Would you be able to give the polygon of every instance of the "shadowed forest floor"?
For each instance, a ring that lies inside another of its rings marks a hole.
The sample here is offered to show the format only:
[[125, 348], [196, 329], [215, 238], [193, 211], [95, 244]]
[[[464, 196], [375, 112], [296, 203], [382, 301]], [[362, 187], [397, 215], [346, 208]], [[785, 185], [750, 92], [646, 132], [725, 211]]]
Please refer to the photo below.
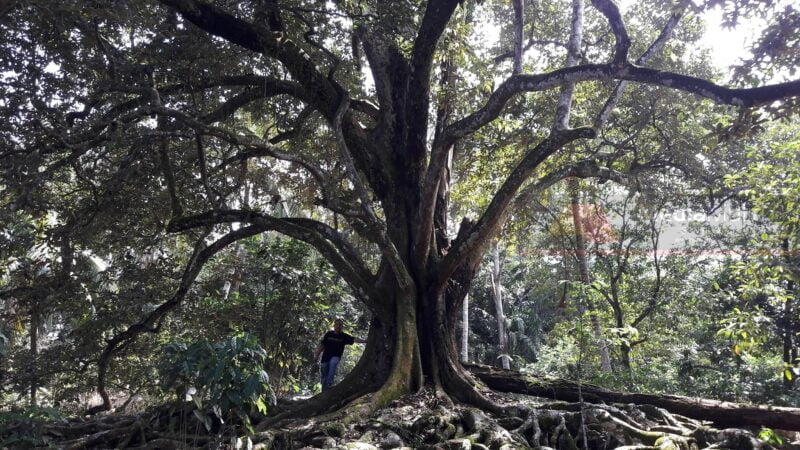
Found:
[[[492, 399], [507, 407], [509, 415], [498, 417], [470, 407], [444, 405], [426, 388], [418, 394], [406, 396], [364, 419], [356, 420], [345, 412], [281, 423], [279, 427], [242, 437], [231, 436], [231, 424], [214, 424], [217, 434], [209, 433], [193, 413], [194, 404], [167, 405], [136, 415], [109, 415], [57, 424], [20, 421], [0, 428], [0, 437], [8, 443], [11, 436], [28, 437], [18, 441], [19, 448], [39, 446], [70, 449], [87, 448], [236, 448], [297, 449], [306, 448], [373, 449], [409, 448], [428, 449], [512, 449], [516, 448], [595, 449], [619, 448], [636, 449], [684, 449], [707, 448], [760, 449], [773, 447], [755, 437], [759, 429], [715, 428], [712, 424], [671, 413], [664, 409], [649, 405], [562, 402], [521, 394], [489, 392]], [[782, 448], [800, 448], [797, 432], [777, 432], [783, 442]]]

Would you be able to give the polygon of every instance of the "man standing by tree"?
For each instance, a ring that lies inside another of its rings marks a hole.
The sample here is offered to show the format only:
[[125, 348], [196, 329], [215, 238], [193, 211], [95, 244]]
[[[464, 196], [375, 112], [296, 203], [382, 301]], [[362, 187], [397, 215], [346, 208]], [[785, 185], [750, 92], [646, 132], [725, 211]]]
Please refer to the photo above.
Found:
[[321, 353], [320, 368], [322, 391], [329, 389], [333, 382], [339, 362], [344, 350], [345, 345], [351, 345], [354, 343], [365, 343], [366, 341], [343, 332], [343, 319], [337, 318], [334, 322], [332, 331], [328, 331], [324, 336], [319, 345], [315, 353], [315, 360], [319, 359]]

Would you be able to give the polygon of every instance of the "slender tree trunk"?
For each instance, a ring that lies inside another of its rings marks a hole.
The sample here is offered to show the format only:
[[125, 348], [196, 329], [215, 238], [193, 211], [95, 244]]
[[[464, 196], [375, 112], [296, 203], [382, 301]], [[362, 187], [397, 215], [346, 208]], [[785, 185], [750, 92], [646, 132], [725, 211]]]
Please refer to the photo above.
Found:
[[267, 350], [268, 347], [268, 331], [267, 327], [268, 309], [268, 281], [266, 276], [264, 280], [263, 291], [262, 305], [261, 318], [261, 335], [262, 347]]
[[627, 343], [623, 342], [620, 346], [621, 362], [622, 366], [630, 373], [631, 367], [631, 362], [630, 358], [631, 348]]
[[[790, 371], [795, 367], [796, 351], [793, 340], [795, 329], [793, 317], [793, 306], [795, 295], [795, 282], [790, 279], [787, 283], [787, 298], [784, 304], [783, 313], [783, 360], [786, 368]], [[786, 389], [792, 389], [795, 383], [795, 378], [794, 373], [788, 373], [784, 369], [783, 378], [783, 384]], [[789, 240], [784, 238], [783, 247], [785, 257], [789, 258]]]
[[[586, 246], [584, 238], [583, 225], [583, 219], [581, 211], [578, 182], [575, 178], [568, 179], [568, 186], [571, 197], [571, 209], [575, 234], [576, 248], [576, 254], [579, 271], [580, 280], [582, 284], [589, 285], [591, 282], [586, 253]], [[601, 370], [605, 372], [611, 372], [612, 369], [608, 349], [604, 341], [601, 328], [594, 303], [591, 299], [587, 297], [585, 303], [590, 315], [590, 319], [593, 333], [596, 340], [601, 362]]]
[[[234, 264], [235, 264], [234, 268], [229, 279], [225, 281], [223, 288], [223, 300], [227, 301], [232, 293], [238, 292], [242, 282], [241, 265], [238, 263], [244, 258], [245, 248], [241, 243], [237, 243], [236, 248]], [[243, 205], [245, 208], [249, 208], [250, 194], [250, 184], [245, 182], [243, 198]]]
[[469, 362], [469, 297], [468, 295], [464, 297], [462, 309], [462, 322], [461, 345], [461, 360], [464, 362]]
[[32, 407], [37, 405], [38, 378], [37, 375], [38, 344], [39, 346], [38, 332], [40, 325], [40, 317], [38, 304], [38, 300], [34, 300], [31, 308], [30, 317], [30, 343], [31, 359], [29, 364], [30, 376], [30, 403]]
[[[787, 288], [789, 296], [784, 303], [783, 314], [783, 360], [787, 368], [794, 367], [795, 363], [794, 358], [795, 351], [793, 343], [794, 326], [793, 319], [794, 281], [788, 281]], [[794, 375], [788, 376], [785, 370], [783, 377], [783, 384], [787, 389], [791, 389], [794, 385]]]
[[524, 0], [512, 0], [515, 15], [514, 38], [514, 49], [513, 74], [518, 74], [522, 72], [523, 46], [524, 16]]
[[505, 317], [504, 312], [502, 294], [502, 286], [500, 281], [501, 267], [501, 263], [499, 249], [499, 243], [497, 240], [493, 248], [492, 285], [498, 336], [498, 350], [502, 368], [505, 369], [510, 369], [510, 357], [509, 352]]

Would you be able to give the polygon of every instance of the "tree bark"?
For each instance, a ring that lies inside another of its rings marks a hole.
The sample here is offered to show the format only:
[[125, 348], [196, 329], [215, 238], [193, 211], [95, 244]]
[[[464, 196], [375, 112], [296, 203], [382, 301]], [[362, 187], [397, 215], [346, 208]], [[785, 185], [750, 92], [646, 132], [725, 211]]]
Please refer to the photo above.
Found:
[[[237, 242], [236, 246], [234, 262], [235, 266], [231, 272], [230, 277], [224, 282], [223, 289], [223, 301], [227, 302], [231, 294], [239, 291], [242, 281], [241, 265], [237, 263], [245, 256], [245, 249], [241, 242]], [[245, 209], [249, 208], [250, 190], [250, 183], [245, 183], [242, 204]], [[246, 165], [244, 165], [245, 169], [246, 171]]]
[[524, 0], [513, 0], [513, 5], [515, 17], [514, 30], [514, 56], [512, 73], [516, 75], [522, 72], [523, 46], [524, 16]]
[[37, 372], [38, 344], [39, 346], [38, 332], [40, 325], [40, 317], [38, 303], [38, 299], [34, 299], [31, 306], [30, 319], [30, 343], [31, 359], [29, 363], [30, 377], [30, 406], [37, 406], [37, 401], [38, 379]]
[[462, 362], [469, 362], [469, 297], [468, 295], [464, 297], [462, 309], [462, 322], [461, 345], [461, 358]]
[[796, 364], [797, 352], [793, 340], [795, 332], [794, 328], [793, 311], [793, 306], [795, 295], [795, 286], [793, 281], [788, 281], [787, 285], [787, 289], [789, 296], [784, 303], [783, 314], [784, 329], [783, 330], [783, 360], [787, 370], [785, 370], [783, 376], [783, 384], [786, 389], [791, 389], [795, 383], [795, 376], [793, 372], [788, 376], [787, 371], [792, 371]]
[[499, 249], [499, 241], [495, 241], [493, 249], [492, 281], [493, 293], [493, 297], [498, 336], [498, 350], [502, 368], [507, 370], [510, 369], [510, 358], [508, 344], [506, 325], [506, 321], [504, 311], [502, 293], [502, 286], [500, 281], [501, 269], [501, 263]]
[[[785, 367], [782, 377], [784, 387], [788, 390], [792, 389], [795, 383], [795, 376], [793, 371], [797, 354], [793, 339], [795, 331], [793, 312], [793, 305], [795, 297], [795, 282], [790, 279], [787, 283], [787, 298], [784, 303], [782, 324], [783, 328], [782, 332], [783, 336], [783, 359]], [[784, 238], [783, 245], [784, 253], [788, 259], [789, 251], [789, 240]]]
[[584, 401], [594, 403], [620, 403], [649, 404], [691, 418], [711, 421], [720, 427], [749, 427], [760, 426], [783, 430], [800, 431], [800, 408], [794, 408], [744, 404], [680, 396], [631, 393], [612, 391], [591, 385], [581, 384], [568, 380], [530, 375], [479, 365], [468, 365], [469, 370], [489, 387], [499, 391], [525, 394], [549, 398], [562, 401], [579, 402], [581, 394]]

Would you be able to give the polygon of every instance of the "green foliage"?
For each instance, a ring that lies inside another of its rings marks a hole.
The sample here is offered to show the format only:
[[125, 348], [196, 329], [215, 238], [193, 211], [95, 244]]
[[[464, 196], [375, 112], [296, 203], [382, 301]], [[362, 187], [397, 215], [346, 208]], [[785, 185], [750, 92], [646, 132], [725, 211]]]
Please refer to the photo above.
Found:
[[751, 349], [757, 349], [758, 344], [763, 344], [767, 339], [767, 328], [771, 321], [769, 317], [765, 316], [757, 307], [755, 311], [742, 311], [738, 308], [734, 308], [730, 315], [721, 321], [722, 328], [717, 333], [718, 336], [725, 338], [732, 342], [732, 348], [734, 353], [738, 356]]
[[750, 209], [759, 216], [767, 219], [776, 226], [776, 232], [759, 234], [756, 239], [773, 243], [787, 237], [795, 237], [800, 225], [800, 165], [797, 158], [800, 151], [800, 133], [793, 127], [783, 125], [774, 127], [764, 139], [751, 146], [747, 154], [750, 163], [746, 170], [726, 176], [726, 182], [729, 186], [741, 189]]
[[0, 413], [0, 424], [5, 425], [11, 422], [22, 420], [43, 421], [57, 423], [67, 423], [67, 418], [59, 409], [51, 407], [33, 405], [20, 409], [12, 410], [8, 412], [4, 412]]
[[254, 410], [264, 415], [267, 411], [267, 403], [271, 401], [271, 390], [267, 373], [263, 369], [267, 354], [259, 345], [255, 336], [244, 333], [232, 337], [220, 343], [212, 343], [206, 340], [201, 340], [190, 344], [179, 342], [169, 344], [164, 347], [164, 354], [160, 367], [161, 385], [164, 390], [175, 392], [179, 401], [186, 400], [193, 401], [196, 406], [194, 414], [204, 425], [209, 432], [212, 428], [212, 413], [221, 420], [230, 422], [234, 417], [238, 418], [248, 432], [253, 433], [249, 412]]
[[[767, 357], [771, 354], [777, 354], [783, 346], [797, 338], [798, 315], [792, 313], [798, 300], [797, 284], [800, 279], [800, 263], [798, 257], [800, 222], [800, 165], [797, 158], [800, 153], [800, 135], [795, 127], [785, 124], [773, 124], [763, 135], [746, 142], [748, 165], [742, 171], [725, 176], [726, 187], [740, 191], [740, 199], [751, 213], [750, 222], [739, 239], [742, 257], [728, 263], [726, 284], [714, 286], [720, 295], [739, 299], [732, 313], [721, 321], [722, 329], [717, 334], [731, 340], [736, 355], [749, 350], [753, 357]], [[797, 361], [791, 361], [788, 355], [783, 355], [783, 362], [773, 365], [774, 374], [790, 385], [794, 382]]]
[[[307, 391], [319, 378], [318, 372], [312, 370], [314, 350], [334, 317], [345, 317], [349, 328], [355, 325], [364, 326], [363, 313], [357, 310], [344, 284], [333, 269], [307, 244], [270, 235], [242, 241], [240, 249], [222, 256], [214, 265], [204, 283], [205, 288], [199, 301], [186, 307], [184, 316], [175, 332], [184, 337], [197, 330], [214, 339], [220, 339], [233, 332], [245, 331], [257, 336], [260, 344], [267, 353], [264, 368], [270, 376], [271, 384], [277, 396]], [[229, 279], [235, 281], [226, 300], [223, 295], [222, 288]], [[338, 373], [346, 374], [349, 366], [343, 362]]]
[[782, 438], [773, 430], [769, 428], [762, 428], [758, 434], [758, 439], [761, 440], [770, 445], [777, 446], [781, 446], [784, 442]]

